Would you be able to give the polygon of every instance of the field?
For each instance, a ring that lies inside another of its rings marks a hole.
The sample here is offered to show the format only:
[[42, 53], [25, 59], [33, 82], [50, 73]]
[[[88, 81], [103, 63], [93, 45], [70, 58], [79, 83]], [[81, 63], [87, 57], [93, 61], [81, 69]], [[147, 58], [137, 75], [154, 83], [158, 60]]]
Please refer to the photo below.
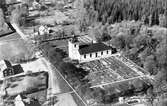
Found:
[[3, 83], [3, 87], [7, 88], [6, 89], [6, 93], [9, 95], [7, 96], [14, 96], [21, 93], [26, 94], [37, 92], [41, 90], [43, 90], [47, 89], [48, 85], [48, 73], [46, 72], [36, 72], [38, 73], [34, 73], [25, 75], [21, 75], [16, 77], [12, 77], [5, 80], [5, 83]]
[[1, 54], [0, 56], [0, 60], [5, 59], [10, 60], [14, 58], [19, 57], [31, 56], [31, 52], [30, 51], [27, 47], [25, 42], [21, 39], [20, 40], [20, 36], [16, 33], [14, 33], [7, 36], [3, 37], [0, 37], [0, 54]]
[[129, 66], [125, 65], [122, 61], [118, 59], [120, 57], [116, 55], [117, 56], [112, 56], [108, 58], [104, 58], [99, 60], [92, 61], [87, 63], [84, 63], [80, 66], [86, 70], [90, 71], [89, 76], [88, 74], [87, 78], [90, 79], [90, 84], [91, 82], [92, 87], [100, 86], [102, 84], [106, 84], [106, 83], [110, 84], [121, 83], [124, 81], [132, 79], [137, 79], [141, 76], [147, 75], [147, 73], [143, 70], [139, 68], [134, 69], [134, 67]]

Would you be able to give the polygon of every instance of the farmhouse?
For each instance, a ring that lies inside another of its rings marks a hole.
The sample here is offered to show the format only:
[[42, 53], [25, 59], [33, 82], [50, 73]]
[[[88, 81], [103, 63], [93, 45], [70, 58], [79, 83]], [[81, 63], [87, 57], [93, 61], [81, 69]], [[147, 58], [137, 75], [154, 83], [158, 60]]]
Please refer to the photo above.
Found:
[[20, 64], [12, 66], [12, 64], [7, 60], [1, 60], [0, 63], [0, 78], [2, 78], [14, 75], [24, 72], [23, 69]]
[[73, 38], [69, 40], [68, 43], [69, 58], [71, 58], [73, 60], [77, 60], [81, 63], [82, 62], [87, 62], [98, 59], [103, 58], [109, 57], [113, 54], [117, 52], [116, 49], [106, 45], [103, 43], [98, 43], [84, 44], [80, 44], [80, 43], [77, 38]]
[[23, 69], [20, 64], [16, 65], [15, 65], [11, 67], [7, 68], [4, 70], [3, 71], [3, 76], [6, 77], [14, 75], [19, 74], [24, 72]]

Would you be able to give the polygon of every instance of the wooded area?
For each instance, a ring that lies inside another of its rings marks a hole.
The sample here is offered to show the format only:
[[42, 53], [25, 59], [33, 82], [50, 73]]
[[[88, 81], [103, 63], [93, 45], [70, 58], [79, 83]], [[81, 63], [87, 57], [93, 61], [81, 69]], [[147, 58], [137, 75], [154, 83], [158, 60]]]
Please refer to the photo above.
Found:
[[[140, 20], [147, 24], [151, 26], [154, 25], [159, 25], [159, 24], [164, 27], [167, 27], [167, 21], [166, 23], [167, 15], [167, 1], [165, 0], [84, 0], [84, 7], [86, 10], [84, 17], [83, 19], [83, 16], [81, 22], [84, 26], [86, 24], [91, 24], [98, 21], [98, 22], [102, 22], [104, 25], [106, 22], [110, 24], [117, 22], [120, 22], [124, 20], [133, 20], [137, 21]], [[81, 6], [80, 8], [82, 8]], [[83, 8], [82, 10], [84, 10]], [[83, 12], [84, 14], [84, 11]]]

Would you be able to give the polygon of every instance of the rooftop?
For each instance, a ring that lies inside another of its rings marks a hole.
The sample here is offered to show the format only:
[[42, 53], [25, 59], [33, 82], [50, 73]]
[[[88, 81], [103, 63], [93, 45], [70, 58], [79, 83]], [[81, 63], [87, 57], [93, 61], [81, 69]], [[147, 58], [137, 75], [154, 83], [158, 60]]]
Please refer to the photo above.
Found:
[[79, 48], [79, 53], [81, 54], [85, 54], [97, 52], [102, 51], [113, 49], [113, 48], [102, 43], [91, 43], [93, 44], [85, 45], [80, 45]]

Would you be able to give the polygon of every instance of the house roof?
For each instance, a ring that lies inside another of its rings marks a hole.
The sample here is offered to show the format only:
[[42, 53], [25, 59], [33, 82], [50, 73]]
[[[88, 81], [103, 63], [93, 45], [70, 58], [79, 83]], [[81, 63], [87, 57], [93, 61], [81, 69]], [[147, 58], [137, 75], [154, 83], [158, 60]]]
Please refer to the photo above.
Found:
[[[20, 64], [16, 65], [15, 65], [11, 67], [9, 67], [3, 70], [4, 77], [18, 74], [24, 72], [23, 69]], [[11, 72], [12, 72], [12, 73], [11, 74]]]
[[112, 49], [112, 47], [108, 46], [103, 43], [92, 43], [94, 44], [86, 45], [80, 45], [79, 48], [79, 52], [81, 55], [91, 53], [97, 52], [101, 51], [108, 50]]
[[14, 73], [17, 74], [24, 72], [24, 71], [20, 64], [12, 66], [13, 70], [14, 68]]

